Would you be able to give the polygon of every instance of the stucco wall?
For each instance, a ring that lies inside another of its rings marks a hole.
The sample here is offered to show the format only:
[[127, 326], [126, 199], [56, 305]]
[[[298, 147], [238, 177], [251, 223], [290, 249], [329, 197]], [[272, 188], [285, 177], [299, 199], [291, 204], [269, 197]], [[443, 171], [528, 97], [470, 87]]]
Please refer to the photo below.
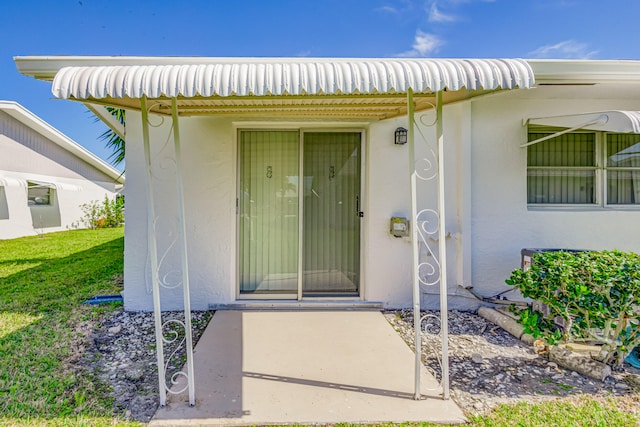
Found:
[[[212, 304], [232, 303], [236, 296], [236, 217], [235, 208], [237, 172], [236, 137], [238, 128], [302, 128], [361, 129], [365, 132], [364, 153], [364, 182], [362, 236], [362, 294], [365, 300], [381, 302], [388, 307], [408, 307], [411, 303], [411, 247], [408, 239], [391, 237], [389, 233], [389, 221], [392, 216], [410, 217], [409, 165], [408, 146], [393, 145], [394, 130], [399, 126], [407, 126], [406, 117], [367, 124], [339, 123], [246, 122], [213, 117], [180, 118], [180, 127], [184, 165], [183, 172], [192, 305], [194, 309], [206, 309]], [[125, 307], [129, 310], [151, 310], [151, 267], [147, 252], [147, 221], [142, 133], [139, 112], [127, 112], [127, 192], [125, 263]], [[153, 169], [154, 202], [160, 264], [160, 278], [175, 285], [180, 279], [180, 260], [177, 246], [171, 246], [178, 234], [175, 171], [170, 120], [151, 116], [150, 134]], [[449, 135], [446, 153], [450, 179], [447, 184], [448, 227], [451, 233], [448, 242], [450, 261], [448, 270], [452, 291], [456, 293], [456, 285], [463, 282], [463, 264], [457, 262], [456, 254], [462, 251], [462, 185], [459, 170], [463, 165], [460, 142], [468, 129], [468, 107], [461, 105], [447, 109], [457, 118], [450, 121], [445, 130]], [[162, 304], [164, 310], [180, 309], [182, 302], [182, 290], [162, 288]], [[436, 208], [435, 181], [423, 183], [419, 187], [421, 206]], [[422, 126], [424, 135], [435, 145], [435, 128]], [[424, 155], [429, 155], [425, 144], [418, 141]], [[426, 297], [426, 302], [437, 304], [437, 297]], [[437, 240], [431, 240], [430, 245], [437, 251]], [[460, 117], [465, 117], [467, 125], [460, 126]], [[437, 293], [437, 286], [431, 291]]]
[[474, 288], [483, 296], [491, 296], [509, 287], [503, 283], [512, 270], [520, 266], [520, 249], [527, 248], [619, 249], [640, 252], [640, 211], [636, 210], [593, 207], [584, 209], [528, 209], [526, 197], [526, 149], [518, 147], [527, 140], [526, 129], [521, 120], [528, 118], [614, 109], [640, 110], [640, 101], [615, 99], [589, 98], [587, 88], [580, 91], [587, 95], [559, 96], [554, 88], [542, 88], [531, 91], [521, 91], [478, 99], [472, 102], [473, 119], [471, 141], [472, 165], [471, 169], [472, 267]]
[[[446, 188], [447, 267], [450, 308], [473, 309], [479, 304], [464, 288], [471, 286], [478, 295], [491, 296], [508, 288], [503, 284], [510, 272], [520, 264], [520, 249], [527, 247], [541, 247], [640, 250], [639, 210], [588, 209], [552, 210], [528, 210], [526, 200], [526, 150], [518, 146], [527, 140], [522, 118], [608, 109], [640, 109], [639, 102], [576, 96], [562, 98], [550, 88], [490, 95], [446, 106], [444, 116]], [[186, 214], [193, 308], [198, 309], [233, 302], [236, 295], [236, 218], [235, 207], [237, 166], [236, 137], [237, 128], [337, 128], [337, 123], [234, 122], [231, 118], [194, 117], [181, 119], [180, 126], [183, 147]], [[364, 207], [362, 251], [363, 262], [362, 289], [365, 300], [382, 302], [386, 307], [409, 307], [411, 303], [411, 246], [407, 238], [394, 238], [389, 235], [389, 217], [410, 215], [408, 146], [393, 145], [393, 132], [399, 126], [407, 127], [406, 118], [402, 117], [368, 124], [342, 125], [365, 130]], [[125, 305], [128, 310], [152, 310], [150, 267], [147, 251], [146, 208], [140, 114], [128, 111], [127, 183], [128, 195], [126, 216]], [[159, 256], [164, 259], [159, 274], [172, 284], [179, 280], [180, 260], [176, 245], [163, 255], [177, 235], [174, 168], [170, 119], [157, 126], [160, 118], [152, 117], [151, 134]], [[435, 150], [435, 127], [423, 125], [433, 121], [433, 112], [417, 114], [422, 132], [416, 134], [419, 151], [416, 157], [433, 159], [422, 139], [423, 134]], [[420, 182], [418, 188], [419, 208], [437, 208], [436, 181]], [[182, 304], [182, 290], [163, 290], [162, 309], [179, 309]], [[438, 285], [423, 289], [423, 307], [439, 306]], [[437, 255], [437, 237], [426, 240]], [[431, 258], [422, 250], [421, 259], [428, 262]]]
[[[104, 182], [108, 183], [114, 181], [109, 176], [71, 153], [28, 126], [3, 111], [0, 111], [0, 155], [0, 170], [10, 171], [20, 173], [38, 173], [42, 175], [76, 179], [85, 179], [99, 183]], [[108, 184], [105, 189], [113, 189]]]
[[[0, 110], [0, 181], [0, 239], [8, 239], [48, 232], [62, 231], [84, 226], [80, 221], [83, 215], [80, 205], [96, 200], [103, 200], [106, 195], [112, 199], [115, 195], [115, 183], [107, 175], [73, 155], [37, 132]], [[27, 206], [27, 181], [38, 181], [55, 185], [55, 189], [51, 190], [51, 204], [46, 206]]]
[[[0, 170], [0, 185], [2, 189], [0, 193], [0, 239], [7, 239], [84, 227], [81, 219], [84, 214], [79, 206], [97, 200], [103, 200], [105, 196], [111, 198], [115, 197], [114, 184], [106, 182], [96, 183], [82, 179], [74, 179], [31, 173], [21, 173]], [[46, 206], [28, 206], [27, 201], [27, 181], [37, 181], [56, 184], [56, 188], [51, 190], [51, 204]], [[111, 191], [107, 189], [110, 185]]]
[[[235, 162], [234, 133], [231, 120], [193, 117], [181, 119], [180, 128], [184, 165], [183, 172], [189, 263], [192, 308], [206, 310], [212, 303], [229, 303], [235, 296], [235, 267], [234, 263], [235, 243]], [[143, 144], [140, 113], [127, 111], [127, 205], [125, 215], [125, 306], [126, 310], [149, 310], [153, 308], [151, 296], [151, 267], [147, 252], [147, 218]], [[159, 269], [161, 278], [166, 285], [173, 286], [181, 281], [180, 253], [175, 242], [178, 235], [175, 168], [170, 120], [165, 120], [160, 126], [150, 128], [150, 135], [154, 172], [153, 184], [159, 257], [163, 260]], [[166, 310], [182, 308], [182, 288], [162, 288], [162, 308]], [[158, 123], [160, 119], [152, 115], [151, 122]]]

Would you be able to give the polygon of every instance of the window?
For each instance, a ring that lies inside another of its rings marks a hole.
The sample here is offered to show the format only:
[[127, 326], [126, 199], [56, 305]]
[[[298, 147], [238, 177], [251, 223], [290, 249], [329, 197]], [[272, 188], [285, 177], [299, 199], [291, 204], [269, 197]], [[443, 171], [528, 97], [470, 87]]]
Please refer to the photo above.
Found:
[[[554, 137], [527, 147], [527, 203], [533, 205], [640, 205], [640, 134], [618, 134], [598, 132], [573, 132]], [[532, 141], [551, 135], [553, 131], [529, 131], [528, 140]]]
[[632, 134], [607, 134], [606, 158], [607, 204], [633, 204], [640, 205], [640, 135]]
[[28, 206], [41, 205], [51, 205], [51, 191], [52, 185], [44, 183], [36, 182], [28, 182]]

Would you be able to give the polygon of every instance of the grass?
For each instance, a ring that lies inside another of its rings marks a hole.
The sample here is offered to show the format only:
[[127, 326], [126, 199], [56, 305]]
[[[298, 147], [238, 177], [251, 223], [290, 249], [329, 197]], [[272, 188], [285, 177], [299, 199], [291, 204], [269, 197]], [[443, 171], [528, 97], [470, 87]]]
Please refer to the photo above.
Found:
[[589, 396], [582, 396], [535, 404], [523, 402], [513, 405], [502, 405], [496, 408], [487, 415], [471, 418], [469, 425], [476, 427], [508, 427], [587, 426], [605, 426], [609, 427], [640, 426], [640, 418], [637, 413], [639, 401], [637, 396], [601, 398]]
[[[123, 265], [123, 229], [102, 229], [72, 231], [0, 242], [0, 426], [88, 426], [139, 425], [139, 423], [128, 423], [114, 414], [107, 389], [88, 373], [80, 373], [74, 367], [82, 352], [84, 339], [98, 320], [114, 306], [82, 306], [81, 302], [97, 294], [118, 293], [122, 286], [112, 279], [122, 274]], [[638, 393], [624, 397], [610, 398], [583, 396], [535, 404], [525, 403], [499, 406], [486, 415], [471, 417], [467, 426], [475, 427], [496, 426], [640, 426], [640, 399]], [[427, 427], [434, 424], [421, 423], [408, 425]]]
[[111, 402], [106, 389], [87, 373], [82, 373], [73, 367], [82, 353], [86, 335], [90, 333], [93, 325], [110, 307], [82, 306], [81, 302], [97, 294], [116, 293], [121, 292], [121, 285], [113, 279], [123, 272], [123, 228], [93, 230], [78, 230], [10, 240], [0, 241], [0, 426], [23, 425], [120, 425], [123, 421], [112, 415]]

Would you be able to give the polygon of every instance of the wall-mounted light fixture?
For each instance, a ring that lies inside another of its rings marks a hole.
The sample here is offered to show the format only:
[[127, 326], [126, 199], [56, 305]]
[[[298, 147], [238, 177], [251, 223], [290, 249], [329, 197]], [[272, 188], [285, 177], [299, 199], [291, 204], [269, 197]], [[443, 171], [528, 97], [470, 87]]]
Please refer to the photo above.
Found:
[[395, 131], [395, 144], [400, 145], [406, 144], [407, 142], [407, 129], [406, 129], [402, 127], [398, 127]]

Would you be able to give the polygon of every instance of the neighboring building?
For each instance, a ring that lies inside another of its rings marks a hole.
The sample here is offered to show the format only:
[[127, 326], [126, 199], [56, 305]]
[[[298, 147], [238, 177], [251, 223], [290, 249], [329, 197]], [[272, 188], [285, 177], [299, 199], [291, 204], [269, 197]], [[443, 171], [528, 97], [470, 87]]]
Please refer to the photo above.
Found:
[[17, 103], [9, 101], [0, 101], [0, 240], [83, 227], [81, 205], [96, 200], [102, 200], [106, 197], [113, 198], [124, 182], [124, 176], [118, 171]]
[[[151, 284], [163, 285], [162, 310], [183, 307], [182, 282], [189, 280], [192, 308], [203, 309], [222, 304], [277, 305], [277, 299], [299, 304], [333, 303], [348, 306], [378, 302], [385, 307], [411, 306], [413, 265], [418, 265], [423, 282], [438, 282], [440, 263], [445, 264], [450, 307], [473, 309], [480, 303], [465, 289], [489, 298], [509, 288], [503, 282], [520, 263], [520, 249], [538, 247], [640, 251], [640, 61], [406, 59], [21, 57], [15, 59], [21, 73], [53, 82], [54, 96], [126, 109], [128, 188], [125, 253], [125, 308], [132, 310], [152, 310]], [[416, 199], [418, 228], [423, 238], [417, 260], [412, 257], [411, 238], [390, 235], [391, 217], [412, 217], [410, 146], [393, 143], [399, 128], [410, 128], [408, 138], [429, 143], [417, 146], [418, 174], [429, 179], [428, 165], [443, 164], [444, 211], [439, 207], [436, 181], [419, 182]], [[445, 212], [447, 263], [438, 254], [435, 212]], [[422, 286], [423, 305], [438, 306], [438, 287]], [[443, 157], [439, 157], [436, 143], [441, 136], [444, 143]], [[416, 127], [409, 123], [415, 109]], [[188, 277], [182, 267], [187, 260]]]

